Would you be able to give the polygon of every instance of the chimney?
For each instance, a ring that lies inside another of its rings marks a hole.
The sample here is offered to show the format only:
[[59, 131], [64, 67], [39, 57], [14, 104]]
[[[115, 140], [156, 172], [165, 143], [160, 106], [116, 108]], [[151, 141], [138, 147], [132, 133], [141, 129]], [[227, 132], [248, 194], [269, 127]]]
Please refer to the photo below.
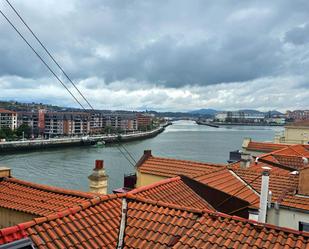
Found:
[[108, 179], [108, 175], [106, 175], [104, 167], [104, 161], [102, 160], [96, 160], [95, 163], [95, 169], [94, 167], [93, 172], [89, 177], [88, 175], [90, 192], [101, 194], [107, 194]]
[[152, 151], [150, 150], [144, 150], [144, 157], [148, 158], [148, 157], [152, 156]]
[[250, 142], [251, 142], [251, 138], [245, 137], [247, 138], [244, 138], [242, 145], [242, 149], [245, 150], [246, 150]]
[[303, 158], [304, 162], [304, 167], [299, 170], [299, 175], [298, 190], [298, 194], [303, 195], [309, 195], [309, 180], [308, 182], [309, 176], [309, 171], [308, 160], [307, 158]]
[[260, 197], [259, 212], [258, 221], [264, 223], [266, 222], [267, 207], [267, 203], [269, 192], [269, 169], [271, 168], [264, 167], [264, 171], [262, 173], [262, 177], [261, 188]]
[[250, 154], [241, 152], [240, 167], [244, 169], [244, 168], [248, 168], [250, 166], [251, 160], [251, 156]]
[[0, 167], [0, 178], [9, 177], [11, 177], [11, 169], [7, 167]]

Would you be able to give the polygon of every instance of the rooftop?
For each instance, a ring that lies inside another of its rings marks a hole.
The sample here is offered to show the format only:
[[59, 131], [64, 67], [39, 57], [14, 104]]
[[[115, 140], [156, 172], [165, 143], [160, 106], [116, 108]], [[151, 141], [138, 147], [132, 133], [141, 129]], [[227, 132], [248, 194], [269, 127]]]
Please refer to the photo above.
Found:
[[248, 150], [255, 151], [268, 152], [272, 152], [281, 149], [285, 148], [289, 145], [284, 144], [272, 143], [264, 142], [260, 142], [250, 141], [246, 149]]
[[309, 145], [306, 145], [298, 144], [296, 145], [291, 145], [285, 148], [262, 155], [257, 159], [260, 161], [266, 163], [273, 164], [276, 166], [282, 166], [282, 167], [291, 171], [296, 170], [298, 170], [304, 167], [304, 158], [309, 158]]
[[150, 152], [144, 151], [146, 153], [138, 163], [138, 170], [142, 173], [157, 175], [167, 177], [175, 177], [181, 175], [185, 175], [189, 177], [193, 177], [204, 173], [211, 172], [219, 167], [223, 167], [226, 165], [221, 164], [205, 163], [186, 160], [173, 159], [167, 158], [156, 157], [152, 156]]
[[214, 210], [212, 206], [183, 181], [181, 177], [177, 177], [165, 179], [156, 183], [138, 188], [128, 192], [137, 196], [145, 198], [169, 203], [187, 207], [193, 207], [203, 209], [209, 209]]
[[[290, 175], [291, 171], [294, 171], [297, 164], [290, 159], [288, 165], [283, 165], [269, 161], [267, 157], [271, 155], [273, 157], [279, 155], [288, 159], [290, 153], [296, 157], [300, 158], [307, 153], [308, 145], [294, 145], [261, 156], [260, 158], [258, 163], [252, 162], [249, 168], [245, 169], [240, 169], [240, 163], [235, 163], [228, 166], [195, 162], [173, 159], [159, 158], [149, 155], [141, 161], [138, 165], [140, 172], [167, 177], [178, 175], [183, 175], [193, 179], [198, 182], [217, 190], [221, 191], [249, 203], [249, 205], [241, 208], [250, 208], [257, 209], [259, 205], [259, 198], [261, 186], [261, 173], [265, 170], [261, 167], [268, 166], [271, 168], [270, 175], [270, 189], [273, 193], [272, 202], [278, 201], [280, 205], [293, 208], [309, 211], [309, 197], [297, 195], [299, 175]], [[216, 211], [219, 208], [206, 199], [205, 199]], [[231, 210], [225, 213], [234, 214]], [[265, 160], [260, 160], [264, 158], [265, 156]]]
[[[252, 208], [259, 208], [259, 194], [255, 191], [249, 186], [243, 180], [230, 170], [226, 168], [222, 168], [222, 169], [214, 171], [210, 173], [205, 173], [201, 175], [194, 178], [196, 180], [212, 187], [220, 190], [224, 192], [233, 196], [237, 196], [237, 197], [250, 203]], [[261, 174], [258, 175], [261, 176]]]
[[[159, 201], [150, 200], [127, 193], [125, 194], [101, 196], [91, 200], [87, 200], [82, 204], [46, 217], [38, 218], [28, 222], [0, 230], [0, 244], [8, 243], [29, 236], [37, 248], [114, 248], [118, 245], [122, 248], [198, 248], [205, 247], [228, 248], [276, 248], [286, 246], [283, 248], [308, 248], [309, 238], [309, 233], [301, 232], [286, 228], [282, 228], [207, 210], [188, 208]], [[123, 210], [124, 202], [127, 206]]]
[[5, 113], [12, 114], [16, 114], [16, 112], [15, 112], [1, 108], [0, 109], [0, 113]]
[[89, 193], [82, 192], [78, 191], [72, 191], [60, 188], [54, 187], [38, 184], [28, 182], [14, 178], [9, 177], [5, 177], [0, 179], [0, 207], [14, 210], [32, 214], [40, 216], [44, 216], [67, 209], [68, 208], [80, 204], [86, 200], [95, 197], [96, 195]]

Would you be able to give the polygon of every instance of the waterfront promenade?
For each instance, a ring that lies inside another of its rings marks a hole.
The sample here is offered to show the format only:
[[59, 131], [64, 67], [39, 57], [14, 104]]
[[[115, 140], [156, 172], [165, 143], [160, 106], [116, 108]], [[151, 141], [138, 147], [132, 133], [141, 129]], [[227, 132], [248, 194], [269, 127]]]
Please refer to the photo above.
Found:
[[128, 134], [120, 134], [98, 135], [92, 136], [74, 137], [60, 138], [44, 139], [28, 140], [18, 141], [0, 142], [0, 153], [14, 152], [21, 151], [34, 150], [51, 148], [60, 147], [67, 147], [78, 146], [93, 145], [100, 141], [107, 143], [114, 143], [125, 142], [150, 138], [155, 136], [164, 131], [166, 125], [163, 125], [153, 130], [142, 132], [136, 132]]

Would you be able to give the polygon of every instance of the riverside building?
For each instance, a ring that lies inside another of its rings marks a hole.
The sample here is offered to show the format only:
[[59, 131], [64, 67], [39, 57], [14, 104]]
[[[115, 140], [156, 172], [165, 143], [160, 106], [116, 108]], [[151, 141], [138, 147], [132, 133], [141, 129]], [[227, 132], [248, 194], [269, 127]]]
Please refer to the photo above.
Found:
[[3, 128], [10, 128], [8, 129], [15, 130], [17, 127], [17, 113], [9, 110], [1, 109], [0, 110], [0, 129]]

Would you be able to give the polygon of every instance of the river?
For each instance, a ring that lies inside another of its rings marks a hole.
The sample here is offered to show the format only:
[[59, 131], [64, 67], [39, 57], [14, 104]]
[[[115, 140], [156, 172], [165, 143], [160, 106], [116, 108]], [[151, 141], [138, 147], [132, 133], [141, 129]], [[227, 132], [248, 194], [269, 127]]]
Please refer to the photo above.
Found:
[[[116, 145], [107, 145], [103, 148], [87, 147], [77, 147], [56, 149], [33, 152], [27, 152], [10, 155], [0, 156], [0, 164], [11, 168], [14, 177], [38, 183], [52, 185], [65, 188], [88, 191], [88, 181], [87, 177], [92, 171], [95, 159], [103, 159], [107, 174], [109, 175], [109, 193], [114, 189], [122, 186], [124, 174], [133, 173], [134, 167], [125, 158], [119, 150]], [[206, 126], [197, 125], [191, 121], [177, 121], [171, 126], [167, 127], [165, 131], [157, 136], [146, 140], [124, 143], [125, 148], [129, 151], [136, 161], [140, 158], [145, 149], [151, 149], [154, 156], [167, 157], [217, 163], [225, 163], [228, 159], [230, 151], [240, 149], [242, 142], [245, 137], [250, 137], [257, 141], [272, 141], [276, 132], [283, 129], [279, 127], [265, 127], [239, 126], [215, 128]]]

